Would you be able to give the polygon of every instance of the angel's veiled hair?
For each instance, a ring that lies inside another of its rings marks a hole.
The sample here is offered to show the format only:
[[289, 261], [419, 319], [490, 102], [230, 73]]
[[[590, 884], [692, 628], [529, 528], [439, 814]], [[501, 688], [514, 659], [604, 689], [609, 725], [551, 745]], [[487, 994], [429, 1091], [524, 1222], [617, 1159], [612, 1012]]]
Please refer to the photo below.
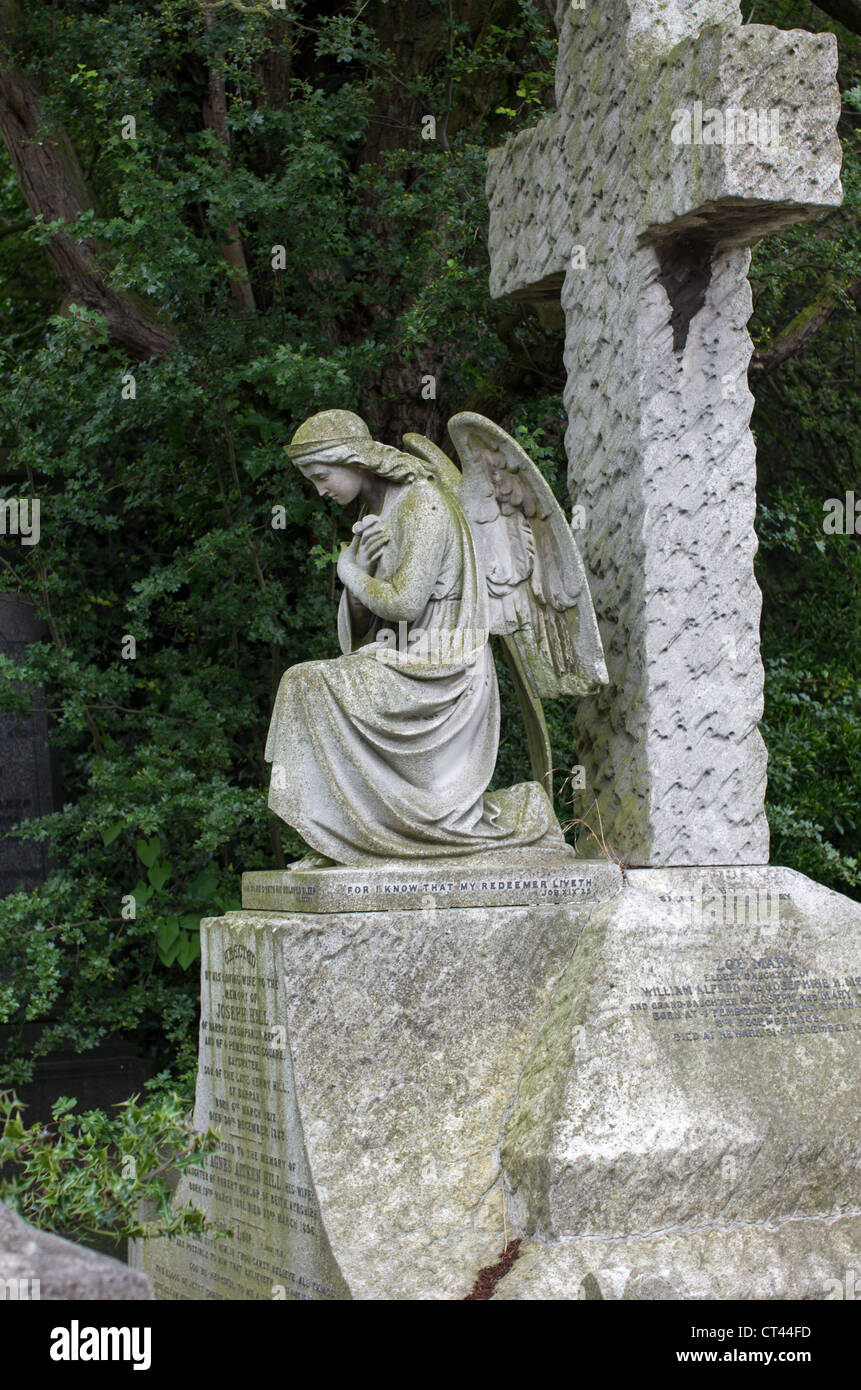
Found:
[[430, 468], [419, 459], [396, 448], [373, 440], [352, 440], [339, 443], [309, 448], [307, 452], [292, 460], [299, 471], [304, 473], [306, 468], [315, 464], [344, 465], [358, 466], [391, 481], [400, 482], [413, 481], [418, 478], [430, 479], [434, 476]]

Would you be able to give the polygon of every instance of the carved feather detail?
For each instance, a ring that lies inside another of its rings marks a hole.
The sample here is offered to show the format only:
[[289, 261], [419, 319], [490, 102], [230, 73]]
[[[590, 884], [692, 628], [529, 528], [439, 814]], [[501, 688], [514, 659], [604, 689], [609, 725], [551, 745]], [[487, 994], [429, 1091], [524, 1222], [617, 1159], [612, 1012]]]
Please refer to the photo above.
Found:
[[477, 551], [486, 571], [491, 611], [491, 631], [510, 637], [519, 655], [522, 668], [535, 696], [550, 698], [563, 694], [586, 695], [608, 681], [600, 636], [582, 561], [567, 521], [546, 480], [520, 445], [489, 419], [471, 412], [462, 412], [449, 421], [449, 430], [462, 466], [461, 503], [474, 531]]
[[591, 693], [608, 680], [600, 636], [582, 561], [569, 525], [545, 478], [519, 444], [489, 419], [470, 411], [453, 416], [448, 427], [462, 466], [462, 473], [440, 447], [416, 433], [403, 437], [408, 449], [428, 464], [440, 484], [455, 493], [469, 521], [486, 579], [490, 605], [490, 631], [503, 637], [516, 650], [519, 670], [534, 699]]

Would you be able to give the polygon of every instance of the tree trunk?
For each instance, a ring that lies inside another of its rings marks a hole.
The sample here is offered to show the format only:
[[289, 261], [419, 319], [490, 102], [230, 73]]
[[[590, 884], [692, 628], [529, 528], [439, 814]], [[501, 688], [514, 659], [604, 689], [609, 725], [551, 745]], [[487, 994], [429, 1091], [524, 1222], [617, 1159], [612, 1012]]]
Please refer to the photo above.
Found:
[[[845, 302], [827, 285], [807, 306], [799, 312], [762, 352], [755, 355], [750, 367], [750, 376], [756, 377], [768, 374], [797, 353], [812, 336], [822, 328]], [[854, 300], [861, 298], [861, 279], [846, 288], [846, 293]]]
[[[38, 140], [40, 104], [38, 91], [29, 79], [9, 67], [0, 68], [0, 133], [10, 156], [21, 190], [33, 215], [42, 217], [46, 222], [61, 220], [73, 227], [82, 211], [92, 205], [81, 167], [65, 132], [61, 131], [49, 140]], [[74, 233], [58, 232], [47, 245], [47, 254], [70, 300], [106, 315], [111, 341], [125, 350], [135, 361], [170, 355], [176, 343], [173, 334], [157, 322], [134, 296], [111, 289], [105, 269], [99, 265], [96, 247], [91, 239], [76, 240]]]
[[[242, 311], [255, 311], [256, 305], [238, 225], [235, 221], [227, 225], [227, 241], [221, 244], [220, 249], [225, 261], [239, 273], [231, 279], [231, 290], [234, 300]], [[227, 119], [227, 102], [223, 77], [213, 64], [208, 68], [208, 99], [204, 107], [204, 116], [207, 126], [212, 130], [224, 148], [224, 164], [229, 165], [230, 140]], [[208, 30], [213, 28], [216, 22], [212, 11], [207, 11], [205, 21]]]

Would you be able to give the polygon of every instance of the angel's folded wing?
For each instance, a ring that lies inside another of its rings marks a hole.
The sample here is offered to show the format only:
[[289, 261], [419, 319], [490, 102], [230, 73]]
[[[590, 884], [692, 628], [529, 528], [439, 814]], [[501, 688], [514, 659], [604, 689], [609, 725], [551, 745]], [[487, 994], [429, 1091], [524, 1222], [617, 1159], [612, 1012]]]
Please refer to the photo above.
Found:
[[403, 442], [409, 452], [422, 460], [431, 470], [437, 482], [444, 488], [459, 497], [463, 479], [460, 471], [448, 456], [432, 441], [419, 433], [409, 433], [403, 436]]
[[490, 420], [470, 411], [453, 416], [448, 427], [463, 467], [460, 501], [470, 522], [490, 594], [491, 632], [506, 635], [514, 646], [534, 695], [543, 698], [591, 693], [608, 680], [601, 641], [583, 564], [572, 531], [546, 480], [519, 444]]

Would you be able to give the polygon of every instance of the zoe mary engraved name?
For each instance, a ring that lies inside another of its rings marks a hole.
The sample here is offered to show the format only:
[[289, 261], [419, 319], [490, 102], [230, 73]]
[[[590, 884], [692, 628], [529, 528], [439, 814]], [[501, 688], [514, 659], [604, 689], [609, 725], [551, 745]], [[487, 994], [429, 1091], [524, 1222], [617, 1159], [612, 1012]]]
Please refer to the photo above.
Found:
[[825, 974], [809, 969], [792, 956], [784, 953], [715, 958], [712, 971], [697, 983], [670, 983], [641, 987], [642, 1000], [630, 1004], [632, 1013], [650, 1018], [653, 1023], [672, 1026], [674, 1042], [715, 1042], [728, 1040], [823, 1033], [851, 1033], [861, 1037], [861, 1001], [861, 974]]

